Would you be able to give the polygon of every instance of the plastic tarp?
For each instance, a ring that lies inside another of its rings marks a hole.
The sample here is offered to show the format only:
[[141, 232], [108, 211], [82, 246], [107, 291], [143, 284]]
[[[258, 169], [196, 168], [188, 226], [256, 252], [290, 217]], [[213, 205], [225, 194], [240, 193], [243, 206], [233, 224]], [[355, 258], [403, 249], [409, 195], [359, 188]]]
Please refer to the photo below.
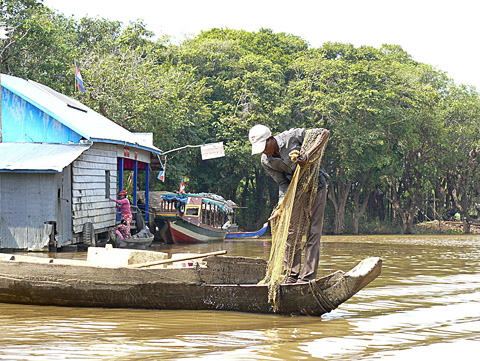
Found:
[[196, 194], [172, 194], [162, 195], [162, 199], [165, 201], [177, 201], [182, 203], [187, 204], [188, 200], [188, 197], [201, 197], [203, 203], [215, 205], [219, 207], [223, 211], [227, 214], [233, 214], [234, 210], [232, 206], [222, 197], [218, 195], [210, 193], [200, 193]]
[[218, 195], [210, 193], [200, 193], [199, 195], [203, 197], [203, 202], [213, 204], [218, 206], [227, 214], [232, 214], [235, 212], [234, 211], [231, 205], [222, 197]]
[[188, 199], [188, 195], [182, 194], [174, 194], [170, 195], [162, 195], [162, 199], [165, 201], [177, 201], [182, 203], [187, 204]]

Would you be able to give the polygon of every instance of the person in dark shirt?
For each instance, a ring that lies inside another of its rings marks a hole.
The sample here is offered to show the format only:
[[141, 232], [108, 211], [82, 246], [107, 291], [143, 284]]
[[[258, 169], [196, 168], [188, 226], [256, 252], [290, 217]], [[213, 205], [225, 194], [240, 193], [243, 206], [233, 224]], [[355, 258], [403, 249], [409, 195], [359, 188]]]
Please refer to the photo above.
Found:
[[[269, 128], [263, 125], [256, 125], [249, 131], [249, 139], [252, 145], [252, 154], [262, 153], [261, 158], [261, 163], [266, 172], [275, 180], [279, 187], [279, 202], [281, 202], [289, 186], [297, 166], [304, 166], [308, 163], [307, 155], [300, 152], [307, 130], [303, 128], [294, 128], [273, 136]], [[320, 168], [318, 191], [309, 214], [310, 224], [305, 246], [305, 254], [303, 267], [301, 267], [301, 247], [296, 247], [291, 270], [286, 283], [303, 283], [316, 279], [320, 255], [320, 245], [326, 199], [326, 184], [329, 177], [324, 170]], [[319, 145], [324, 144], [324, 140], [328, 139], [330, 132], [325, 129], [318, 129], [319, 137]], [[290, 156], [293, 151], [300, 155], [294, 162]], [[296, 246], [289, 242], [290, 235], [287, 239], [287, 255], [290, 247]], [[271, 220], [280, 216], [277, 210], [268, 220]], [[285, 269], [287, 261], [287, 256], [285, 256]], [[318, 151], [319, 147], [313, 150]]]

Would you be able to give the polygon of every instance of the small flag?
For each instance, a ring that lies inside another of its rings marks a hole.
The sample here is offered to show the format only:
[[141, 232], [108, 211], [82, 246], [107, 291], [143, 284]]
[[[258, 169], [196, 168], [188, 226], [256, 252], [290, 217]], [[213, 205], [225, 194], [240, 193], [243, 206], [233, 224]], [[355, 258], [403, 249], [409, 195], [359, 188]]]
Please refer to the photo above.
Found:
[[78, 87], [79, 91], [85, 93], [85, 90], [82, 77], [76, 60], [75, 58], [75, 77]]
[[165, 182], [165, 168], [163, 171], [162, 169], [159, 173], [158, 177], [157, 177], [160, 181]]
[[179, 193], [184, 193], [185, 191], [185, 184], [184, 177], [182, 177], [182, 180], [180, 186]]

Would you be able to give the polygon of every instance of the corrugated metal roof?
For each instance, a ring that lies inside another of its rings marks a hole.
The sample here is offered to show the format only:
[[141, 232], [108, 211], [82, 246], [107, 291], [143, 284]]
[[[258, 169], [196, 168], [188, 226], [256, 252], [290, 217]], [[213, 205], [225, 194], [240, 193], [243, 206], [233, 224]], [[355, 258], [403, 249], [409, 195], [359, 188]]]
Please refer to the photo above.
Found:
[[52, 117], [82, 136], [86, 139], [94, 141], [109, 142], [117, 144], [124, 144], [160, 154], [161, 150], [146, 142], [143, 136], [138, 136], [91, 109], [74, 99], [66, 96], [48, 87], [30, 80], [23, 79], [9, 75], [1, 74], [1, 85], [37, 107]]
[[61, 172], [67, 166], [80, 156], [83, 152], [90, 148], [91, 144], [81, 145], [58, 144], [38, 143], [0, 143], [0, 172]]

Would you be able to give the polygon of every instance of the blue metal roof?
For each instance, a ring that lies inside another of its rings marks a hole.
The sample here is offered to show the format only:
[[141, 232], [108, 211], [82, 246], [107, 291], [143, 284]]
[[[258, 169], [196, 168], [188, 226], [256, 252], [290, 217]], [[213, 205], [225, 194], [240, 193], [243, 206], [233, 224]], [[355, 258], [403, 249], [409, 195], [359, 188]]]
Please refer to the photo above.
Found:
[[149, 151], [158, 154], [162, 154], [161, 150], [152, 145], [147, 143], [138, 136], [91, 109], [74, 99], [66, 96], [48, 87], [30, 80], [27, 80], [12, 76], [1, 74], [1, 85], [41, 110], [61, 123], [74, 131], [86, 139], [93, 141], [126, 145]]
[[91, 144], [86, 144], [82, 145], [72, 144], [28, 143], [0, 143], [0, 172], [23, 172], [28, 173], [39, 172], [44, 173], [61, 172], [67, 166], [80, 156], [83, 152], [90, 148]]

